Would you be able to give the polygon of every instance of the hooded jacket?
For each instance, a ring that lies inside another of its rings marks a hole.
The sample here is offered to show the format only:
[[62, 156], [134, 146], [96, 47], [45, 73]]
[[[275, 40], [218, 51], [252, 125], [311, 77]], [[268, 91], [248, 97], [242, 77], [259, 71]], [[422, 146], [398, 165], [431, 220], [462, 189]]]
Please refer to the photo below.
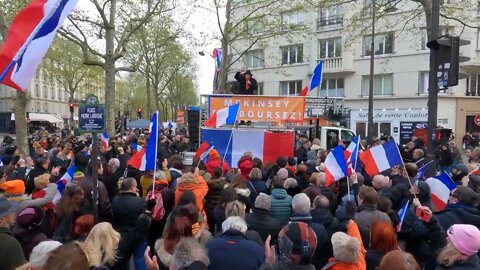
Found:
[[340, 225], [340, 223], [338, 219], [332, 215], [329, 209], [315, 209], [311, 211], [312, 221], [316, 223], [320, 224], [324, 226], [328, 234], [329, 238], [336, 232], [341, 230]]
[[224, 177], [220, 177], [222, 178], [216, 178], [209, 180], [207, 180], [208, 190], [208, 191], [205, 197], [205, 202], [204, 209], [208, 216], [212, 216], [213, 215], [213, 211], [217, 205], [220, 198], [225, 185], [227, 183]]
[[191, 173], [183, 174], [182, 177], [177, 180], [177, 187], [175, 193], [175, 205], [178, 205], [179, 200], [182, 195], [185, 191], [190, 190], [195, 194], [196, 201], [196, 205], [200, 212], [202, 212], [204, 208], [203, 201], [204, 198], [208, 192], [209, 189], [207, 184], [203, 177], [199, 175], [195, 175]]
[[223, 160], [219, 158], [214, 158], [216, 159], [209, 159], [206, 163], [205, 165], [208, 173], [209, 173], [212, 175], [214, 175], [214, 169], [218, 167], [222, 167], [223, 169], [223, 173], [224, 175], [227, 174], [230, 169], [227, 163], [228, 162], [223, 162]]
[[475, 208], [460, 204], [455, 205], [449, 205], [443, 210], [436, 213], [437, 218], [444, 231], [447, 231], [452, 225], [457, 224], [469, 224], [480, 228], [480, 210]]
[[278, 233], [280, 232], [281, 228], [279, 221], [276, 219], [271, 217], [269, 210], [257, 208], [253, 207], [251, 213], [247, 214], [245, 219], [249, 230], [253, 230], [258, 232], [264, 242], [269, 235], [271, 235], [271, 243], [275, 243], [278, 237]]
[[245, 180], [249, 179], [249, 175], [251, 171], [253, 168], [253, 162], [251, 158], [242, 157], [238, 162], [238, 168], [240, 169], [242, 177]]
[[292, 202], [292, 196], [288, 195], [286, 189], [273, 189], [270, 196], [271, 200], [271, 204], [270, 211], [271, 216], [279, 221], [281, 226], [283, 226], [287, 224], [290, 218], [292, 212], [291, 208]]

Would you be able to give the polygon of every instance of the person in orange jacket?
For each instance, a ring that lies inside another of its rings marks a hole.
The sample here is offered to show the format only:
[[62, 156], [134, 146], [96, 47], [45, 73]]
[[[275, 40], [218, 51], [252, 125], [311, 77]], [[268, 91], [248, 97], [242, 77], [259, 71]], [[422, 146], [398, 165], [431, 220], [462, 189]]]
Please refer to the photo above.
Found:
[[324, 270], [366, 270], [366, 264], [365, 257], [366, 251], [363, 245], [362, 240], [357, 224], [353, 220], [349, 220], [347, 227], [347, 234], [342, 232], [337, 232], [332, 235], [331, 239], [333, 250], [334, 258], [331, 258], [326, 266], [321, 269]]
[[184, 192], [188, 190], [192, 191], [195, 195], [196, 206], [197, 206], [200, 213], [202, 213], [204, 208], [203, 205], [203, 200], [206, 195], [208, 191], [208, 185], [204, 179], [199, 173], [198, 167], [194, 174], [190, 173], [183, 174], [181, 178], [178, 179], [177, 185], [175, 193], [175, 205], [177, 205], [181, 196]]

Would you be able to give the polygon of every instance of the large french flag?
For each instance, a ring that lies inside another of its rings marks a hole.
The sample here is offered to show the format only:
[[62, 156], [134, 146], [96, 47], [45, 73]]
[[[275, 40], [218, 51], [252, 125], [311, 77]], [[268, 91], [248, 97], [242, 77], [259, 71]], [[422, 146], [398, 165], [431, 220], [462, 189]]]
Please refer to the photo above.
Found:
[[204, 124], [205, 127], [214, 128], [218, 128], [224, 125], [230, 124], [234, 124], [237, 118], [238, 113], [240, 106], [238, 103], [223, 109], [219, 110], [211, 115], [210, 117]]
[[359, 147], [360, 137], [356, 136], [345, 150], [345, 158], [347, 163], [348, 171], [348, 176], [349, 176], [356, 171], [358, 152]]
[[381, 145], [375, 146], [363, 152], [359, 157], [362, 162], [364, 166], [365, 171], [371, 176], [375, 175], [391, 168], [397, 165], [404, 164], [401, 157], [397, 146], [394, 140], [390, 140], [385, 143]]
[[309, 86], [305, 86], [300, 93], [299, 96], [307, 96], [313, 89], [317, 87], [321, 84], [323, 75], [323, 64], [324, 64], [323, 60], [321, 60], [314, 69], [312, 77], [310, 81], [310, 85]]
[[450, 193], [456, 186], [455, 184], [447, 173], [443, 173], [439, 175], [431, 178], [429, 178], [425, 181], [430, 187], [431, 191], [431, 195], [432, 201], [436, 207], [437, 211], [443, 210], [447, 205]]
[[344, 150], [342, 146], [337, 146], [328, 154], [325, 160], [325, 169], [326, 185], [329, 186], [342, 178], [347, 176], [347, 163], [345, 159]]
[[276, 158], [280, 156], [289, 157], [294, 155], [294, 136], [293, 132], [273, 132], [262, 130], [246, 130], [216, 129], [202, 128], [202, 141], [207, 142], [215, 147], [219, 154], [225, 157], [225, 161], [232, 167], [236, 168], [238, 166], [238, 162], [245, 152], [250, 151], [252, 152], [254, 157], [260, 158], [265, 163], [269, 161], [275, 162]]
[[79, 0], [33, 0], [30, 4], [18, 13], [14, 19], [9, 30], [7, 38], [0, 51], [0, 83], [7, 85], [21, 91], [27, 88], [36, 72], [38, 66], [51, 45], [58, 29], [63, 23], [65, 19], [73, 10]]

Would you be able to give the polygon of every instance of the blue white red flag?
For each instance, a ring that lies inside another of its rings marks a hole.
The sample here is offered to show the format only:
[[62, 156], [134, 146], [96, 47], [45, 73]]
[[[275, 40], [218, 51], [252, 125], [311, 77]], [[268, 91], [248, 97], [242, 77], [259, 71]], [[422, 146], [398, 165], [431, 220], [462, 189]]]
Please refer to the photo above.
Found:
[[342, 146], [337, 146], [328, 154], [325, 160], [325, 169], [326, 185], [328, 186], [341, 179], [347, 176], [347, 163], [345, 159], [344, 150]]
[[430, 166], [433, 162], [433, 160], [429, 162], [428, 162], [418, 169], [417, 173], [416, 178], [420, 180], [425, 180], [425, 175], [428, 170]]
[[137, 152], [141, 151], [143, 148], [143, 147], [137, 144], [132, 142], [131, 144], [131, 148]]
[[76, 170], [77, 170], [76, 165], [72, 163], [68, 168], [67, 171], [57, 182], [57, 188], [60, 193], [64, 193], [63, 192], [65, 188], [72, 180]]
[[309, 86], [305, 86], [300, 93], [299, 96], [307, 96], [313, 89], [317, 87], [321, 84], [323, 75], [323, 66], [324, 62], [322, 59], [317, 65], [314, 70], [310, 81], [310, 85]]
[[158, 119], [159, 113], [158, 111], [153, 114], [151, 121], [149, 133], [149, 137], [147, 141], [147, 143], [145, 155], [146, 162], [145, 163], [145, 171], [156, 171], [157, 158], [158, 140]]
[[216, 128], [223, 126], [221, 125], [234, 124], [236, 121], [237, 117], [240, 106], [238, 103], [223, 109], [221, 109], [212, 114], [210, 117], [204, 124], [205, 127]]
[[437, 211], [440, 211], [444, 209], [448, 203], [449, 196], [451, 191], [455, 189], [456, 185], [447, 173], [443, 173], [439, 175], [431, 178], [428, 178], [425, 182], [430, 186], [431, 194], [432, 201], [435, 206]]
[[53, 41], [58, 28], [62, 25], [64, 20], [73, 10], [79, 0], [33, 0], [30, 4], [18, 13], [13, 20], [6, 39], [0, 51], [0, 83], [11, 87], [21, 91], [27, 88], [30, 84], [31, 80], [36, 73], [37, 68]]
[[356, 167], [357, 163], [358, 153], [360, 138], [361, 137], [357, 136], [351, 142], [345, 151], [345, 158], [347, 163], [348, 169], [347, 171], [349, 176], [356, 171]]
[[377, 174], [389, 169], [395, 166], [403, 163], [403, 161], [397, 146], [394, 140], [390, 140], [381, 145], [375, 146], [365, 151], [359, 155], [360, 160], [363, 162], [364, 168], [368, 175], [372, 177]]
[[100, 140], [103, 147], [108, 148], [109, 146], [109, 137], [107, 132], [104, 132], [100, 134]]
[[398, 225], [397, 226], [397, 232], [401, 231], [401, 227], [403, 223], [405, 216], [408, 210], [409, 202], [408, 200], [405, 205], [399, 210], [398, 215], [400, 219], [400, 221]]
[[146, 163], [145, 154], [146, 149], [144, 148], [141, 149], [141, 150], [132, 155], [132, 156], [126, 164], [138, 170], [143, 171], [145, 170], [145, 161]]

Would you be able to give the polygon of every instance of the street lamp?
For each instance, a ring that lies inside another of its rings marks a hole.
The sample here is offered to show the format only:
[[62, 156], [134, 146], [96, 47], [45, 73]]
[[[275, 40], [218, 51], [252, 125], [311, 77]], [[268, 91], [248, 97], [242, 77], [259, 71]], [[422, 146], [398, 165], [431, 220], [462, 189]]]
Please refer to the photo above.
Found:
[[[375, 71], [374, 67], [375, 63], [375, 35], [376, 13], [376, 0], [372, 0], [372, 23], [371, 32], [370, 55], [370, 66], [369, 85], [368, 108], [368, 131], [367, 140], [371, 146], [373, 143], [373, 134], [375, 133], [374, 126], [373, 108], [374, 94], [374, 79]], [[382, 11], [385, 13], [394, 12], [398, 10], [395, 6], [389, 6]]]

